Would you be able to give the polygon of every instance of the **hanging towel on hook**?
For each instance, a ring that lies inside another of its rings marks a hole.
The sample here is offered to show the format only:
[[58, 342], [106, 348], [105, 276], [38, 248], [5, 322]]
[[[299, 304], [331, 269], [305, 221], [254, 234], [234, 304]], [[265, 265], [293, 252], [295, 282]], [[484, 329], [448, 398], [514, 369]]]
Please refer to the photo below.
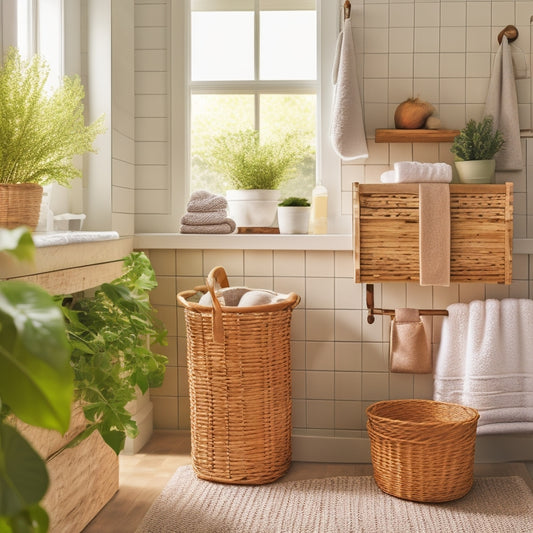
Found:
[[505, 141], [503, 146], [495, 156], [496, 164], [496, 170], [503, 171], [521, 170], [523, 166], [521, 148], [517, 93], [511, 48], [505, 35], [503, 35], [502, 40], [495, 57], [484, 110], [484, 116], [492, 115], [494, 128], [501, 130]]
[[350, 18], [345, 18], [343, 29], [338, 38], [333, 73], [334, 96], [330, 137], [335, 152], [344, 160], [349, 160], [368, 157], [368, 153], [357, 74], [355, 49], [353, 41]]

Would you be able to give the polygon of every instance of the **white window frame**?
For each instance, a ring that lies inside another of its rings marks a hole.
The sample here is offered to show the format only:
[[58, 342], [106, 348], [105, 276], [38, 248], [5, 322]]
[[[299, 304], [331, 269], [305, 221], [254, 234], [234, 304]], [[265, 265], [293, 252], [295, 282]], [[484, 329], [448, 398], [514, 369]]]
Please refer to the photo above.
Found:
[[[342, 10], [339, 0], [332, 5], [331, 0], [316, 0], [318, 32], [317, 47], [317, 59], [318, 63], [317, 76], [318, 82], [299, 81], [290, 83], [303, 88], [316, 87], [317, 99], [317, 180], [328, 188], [328, 234], [351, 233], [351, 216], [341, 214], [341, 167], [340, 160], [333, 150], [329, 138], [330, 119], [333, 96], [333, 87], [331, 79], [337, 36], [339, 32]], [[190, 194], [190, 144], [189, 140], [190, 124], [190, 87], [194, 87], [196, 91], [207, 89], [204, 82], [192, 82], [190, 78], [190, 0], [185, 0], [182, 6], [172, 10], [171, 52], [172, 60], [172, 75], [171, 92], [172, 122], [171, 151], [172, 193], [175, 204], [175, 211], [178, 216], [184, 212], [187, 200]], [[258, 88], [258, 83], [267, 90], [274, 87], [268, 82], [254, 82], [254, 91]], [[209, 82], [209, 89], [224, 88], [224, 81], [213, 84]], [[243, 90], [247, 82], [241, 82]], [[277, 88], [281, 83], [275, 82]]]

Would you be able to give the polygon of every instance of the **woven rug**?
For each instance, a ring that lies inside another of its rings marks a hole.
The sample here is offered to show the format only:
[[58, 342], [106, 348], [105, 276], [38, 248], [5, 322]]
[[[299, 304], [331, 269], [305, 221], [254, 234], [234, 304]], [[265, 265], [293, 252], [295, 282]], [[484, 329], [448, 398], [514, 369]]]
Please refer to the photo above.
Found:
[[260, 486], [243, 486], [219, 484], [197, 479], [190, 465], [178, 469], [168, 484], [149, 510], [137, 532], [142, 533], [394, 533], [418, 532], [423, 533], [497, 533], [531, 533], [533, 529], [533, 495], [524, 480], [518, 476], [477, 478], [470, 493], [459, 501], [436, 504], [408, 502], [385, 494], [378, 489], [372, 477], [341, 477], [281, 482]]

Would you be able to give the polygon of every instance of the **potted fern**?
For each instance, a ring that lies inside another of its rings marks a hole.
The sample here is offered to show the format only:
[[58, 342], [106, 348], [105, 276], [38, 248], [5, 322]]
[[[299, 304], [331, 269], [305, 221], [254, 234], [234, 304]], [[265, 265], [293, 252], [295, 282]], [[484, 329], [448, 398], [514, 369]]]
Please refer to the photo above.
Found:
[[278, 187], [293, 176], [297, 165], [303, 158], [306, 150], [297, 134], [289, 133], [279, 139], [266, 142], [260, 140], [259, 132], [255, 130], [244, 130], [234, 133], [228, 133], [215, 137], [209, 153], [204, 156], [208, 166], [225, 177], [228, 188], [226, 195], [228, 201], [229, 213], [239, 227], [269, 227], [274, 224], [280, 193]]
[[306, 198], [292, 197], [288, 197], [278, 204], [278, 221], [279, 229], [281, 234], [307, 234], [309, 229], [310, 203]]
[[505, 143], [502, 132], [494, 129], [492, 116], [486, 116], [479, 122], [471, 119], [455, 138], [450, 150], [456, 157], [455, 165], [461, 182], [466, 183], [490, 183], [494, 180], [495, 168], [495, 155]]
[[66, 77], [55, 91], [49, 91], [47, 87], [49, 68], [45, 61], [37, 55], [26, 61], [22, 59], [18, 50], [10, 46], [0, 71], [0, 108], [2, 116], [0, 123], [0, 227], [14, 228], [24, 224], [33, 230], [37, 226], [42, 196], [42, 186], [52, 183], [68, 186], [73, 178], [81, 176], [81, 171], [72, 164], [73, 157], [93, 150], [93, 140], [104, 131], [102, 116], [90, 125], [85, 125], [83, 104], [84, 90], [78, 76]]

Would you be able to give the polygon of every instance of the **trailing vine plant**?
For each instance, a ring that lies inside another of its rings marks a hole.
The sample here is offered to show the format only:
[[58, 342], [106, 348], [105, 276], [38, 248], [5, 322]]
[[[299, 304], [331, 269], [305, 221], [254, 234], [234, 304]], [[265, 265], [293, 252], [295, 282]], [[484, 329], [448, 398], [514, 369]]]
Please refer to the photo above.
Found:
[[104, 284], [90, 297], [70, 298], [67, 304], [62, 306], [67, 325], [67, 333], [72, 349], [71, 358], [75, 376], [75, 395], [82, 403], [85, 416], [88, 422], [85, 431], [71, 444], [74, 445], [97, 429], [107, 444], [118, 454], [124, 447], [126, 436], [135, 437], [138, 431], [136, 424], [125, 405], [135, 398], [137, 386], [143, 394], [151, 387], [159, 387], [162, 383], [168, 358], [151, 350], [152, 345], [166, 345], [167, 332], [162, 323], [156, 318], [149, 300], [149, 292], [158, 284], [149, 260], [143, 252], [134, 252], [124, 259], [125, 274], [113, 282]]

